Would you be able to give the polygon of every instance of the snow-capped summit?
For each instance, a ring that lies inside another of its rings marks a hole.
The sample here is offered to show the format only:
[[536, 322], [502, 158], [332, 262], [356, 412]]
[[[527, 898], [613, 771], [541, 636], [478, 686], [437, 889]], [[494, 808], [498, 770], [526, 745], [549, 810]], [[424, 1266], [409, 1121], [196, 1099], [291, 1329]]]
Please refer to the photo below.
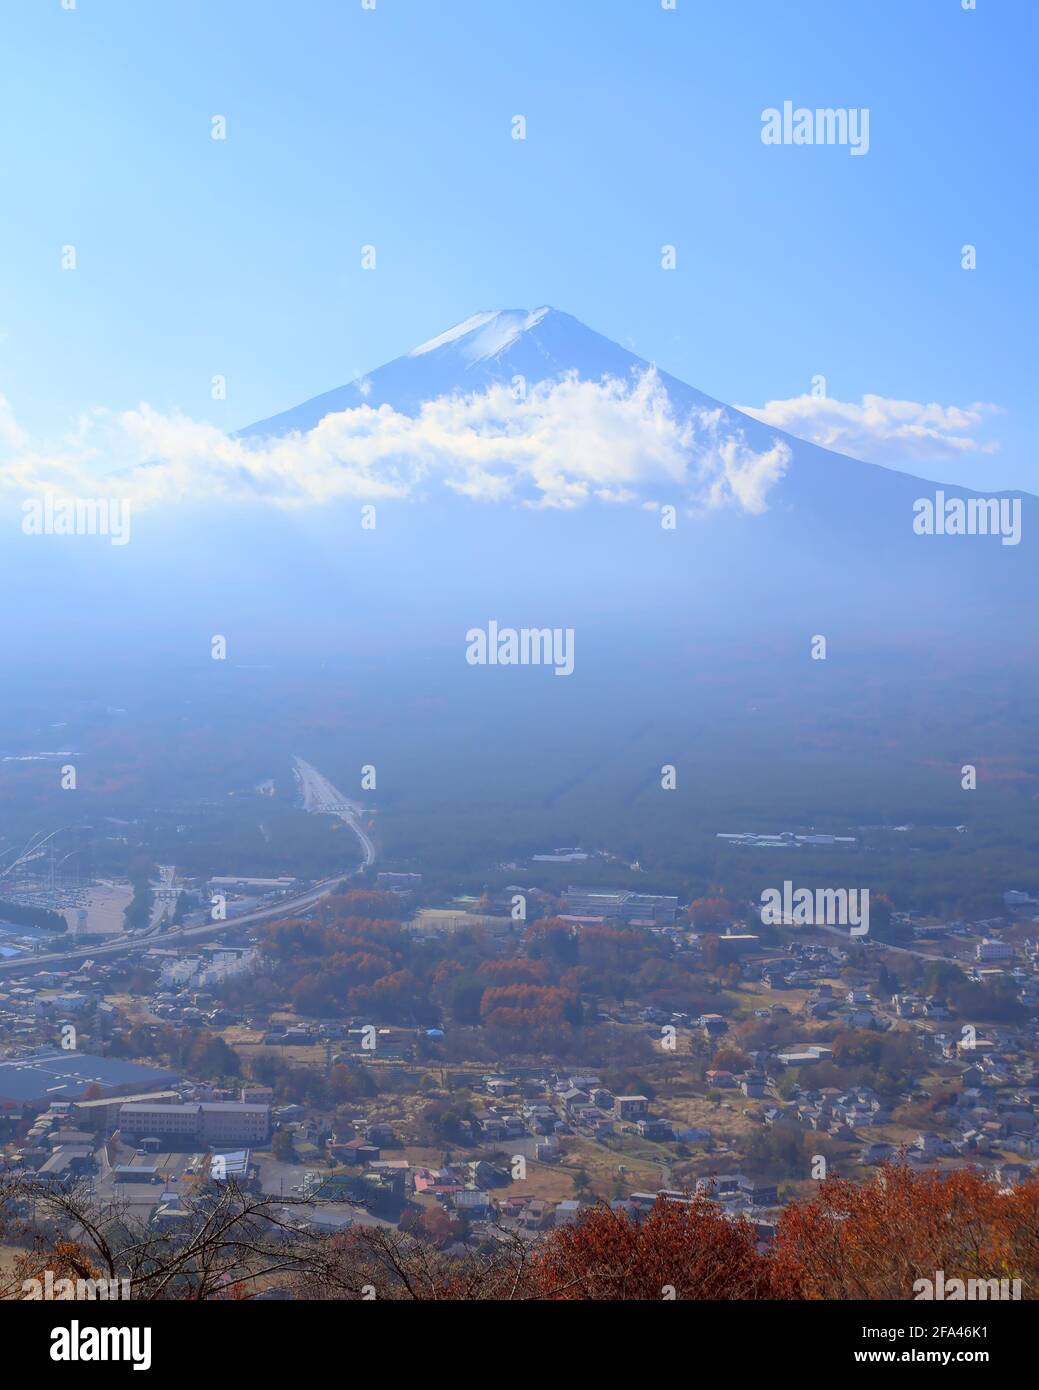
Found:
[[[357, 381], [339, 387], [241, 431], [243, 437], [274, 436], [312, 429], [325, 415], [363, 405], [375, 407], [386, 404], [403, 413], [415, 415], [424, 403], [446, 394], [476, 392], [498, 383], [510, 384], [519, 375], [530, 385], [574, 372], [584, 379], [597, 380], [607, 376], [629, 380], [633, 371], [643, 371], [651, 364], [591, 329], [571, 315], [546, 305], [533, 309], [509, 309], [478, 312]], [[673, 386], [683, 405], [698, 404], [717, 409], [718, 403], [675, 380]]]
[[418, 357], [454, 344], [464, 357], [473, 362], [497, 356], [515, 343], [521, 334], [535, 327], [553, 310], [545, 306], [532, 311], [517, 310], [485, 311], [472, 316], [411, 351], [407, 356]]

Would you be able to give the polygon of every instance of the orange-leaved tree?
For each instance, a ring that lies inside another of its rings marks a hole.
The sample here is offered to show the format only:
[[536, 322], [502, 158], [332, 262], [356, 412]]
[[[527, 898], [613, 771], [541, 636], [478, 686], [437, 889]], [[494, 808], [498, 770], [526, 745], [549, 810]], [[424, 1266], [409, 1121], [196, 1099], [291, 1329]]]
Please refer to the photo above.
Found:
[[770, 1261], [759, 1250], [754, 1226], [743, 1219], [729, 1220], [711, 1200], [697, 1197], [685, 1204], [660, 1198], [651, 1210], [637, 1219], [604, 1205], [592, 1209], [577, 1223], [553, 1229], [532, 1259], [528, 1285], [534, 1297], [575, 1300], [740, 1300], [770, 1297]]
[[1039, 1178], [1006, 1192], [988, 1175], [976, 1169], [914, 1171], [904, 1164], [888, 1164], [873, 1181], [858, 1183], [836, 1177], [823, 1182], [815, 1199], [788, 1204], [781, 1214], [774, 1252], [775, 1297], [825, 1299], [913, 1299], [917, 1280], [954, 1279], [1022, 1279], [1022, 1297], [1034, 1297], [1039, 1283]]

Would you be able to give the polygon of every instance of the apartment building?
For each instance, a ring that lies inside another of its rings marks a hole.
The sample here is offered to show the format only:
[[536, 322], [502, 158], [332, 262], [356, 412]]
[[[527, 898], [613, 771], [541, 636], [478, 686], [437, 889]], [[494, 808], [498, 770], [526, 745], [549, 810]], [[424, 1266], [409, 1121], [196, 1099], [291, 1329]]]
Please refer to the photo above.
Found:
[[629, 890], [602, 890], [568, 887], [564, 896], [567, 915], [586, 917], [600, 917], [625, 923], [637, 923], [669, 924], [674, 922], [678, 905], [678, 896], [635, 893]]
[[980, 962], [990, 962], [1013, 959], [1015, 953], [1012, 947], [1006, 942], [985, 938], [976, 946], [976, 959]]
[[124, 1135], [139, 1138], [151, 1137], [208, 1144], [261, 1144], [267, 1141], [270, 1131], [270, 1106], [265, 1104], [246, 1104], [238, 1102], [170, 1104], [129, 1103], [119, 1108], [119, 1129]]

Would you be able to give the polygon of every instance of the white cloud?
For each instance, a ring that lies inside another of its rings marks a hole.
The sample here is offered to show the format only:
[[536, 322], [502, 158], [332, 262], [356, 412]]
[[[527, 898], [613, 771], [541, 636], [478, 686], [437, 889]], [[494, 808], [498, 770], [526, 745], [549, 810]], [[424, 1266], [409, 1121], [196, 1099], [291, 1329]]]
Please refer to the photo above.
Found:
[[283, 506], [318, 505], [338, 497], [371, 500], [413, 496], [437, 482], [475, 500], [572, 509], [593, 499], [635, 503], [651, 493], [698, 509], [732, 505], [757, 513], [789, 463], [789, 448], [778, 441], [765, 452], [755, 452], [723, 411], [695, 411], [679, 419], [654, 371], [629, 380], [581, 381], [574, 375], [533, 387], [521, 401], [504, 385], [470, 396], [448, 395], [425, 404], [415, 418], [368, 404], [327, 416], [308, 433], [248, 441], [183, 416], [162, 414], [145, 405], [123, 413], [96, 411], [82, 419], [73, 433], [49, 447], [32, 443], [0, 410], [0, 446], [7, 454], [0, 484], [23, 493], [49, 488], [67, 495], [88, 496], [115, 486], [139, 508], [181, 499], [260, 500]]
[[866, 394], [860, 404], [810, 395], [771, 401], [762, 407], [738, 406], [739, 410], [765, 423], [834, 451], [869, 461], [891, 464], [912, 460], [949, 459], [966, 454], [993, 453], [999, 445], [981, 441], [975, 436], [998, 407], [983, 403], [961, 407], [903, 401]]

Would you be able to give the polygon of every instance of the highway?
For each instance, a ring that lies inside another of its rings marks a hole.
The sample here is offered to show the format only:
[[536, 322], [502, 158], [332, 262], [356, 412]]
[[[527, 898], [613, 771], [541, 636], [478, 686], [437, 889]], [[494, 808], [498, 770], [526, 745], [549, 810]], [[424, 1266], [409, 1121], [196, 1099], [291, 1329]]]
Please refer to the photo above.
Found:
[[175, 912], [179, 892], [174, 865], [158, 865], [159, 881], [152, 884], [154, 898], [150, 916], [149, 931], [156, 933], [160, 931], [163, 921], [171, 922]]
[[165, 947], [188, 943], [196, 939], [211, 939], [221, 932], [291, 915], [307, 909], [331, 894], [344, 880], [356, 876], [374, 863], [376, 855], [374, 844], [361, 823], [363, 807], [347, 798], [309, 764], [297, 757], [295, 769], [303, 798], [304, 809], [315, 814], [332, 814], [343, 820], [355, 834], [362, 848], [363, 860], [356, 868], [319, 881], [303, 892], [270, 905], [220, 921], [208, 920], [200, 924], [176, 927], [157, 935], [149, 929], [142, 933], [124, 934], [111, 942], [44, 954], [35, 954], [0, 960], [0, 974], [31, 974], [42, 968], [99, 958], [143, 953], [158, 946]]
[[364, 809], [360, 804], [350, 800], [333, 786], [328, 779], [298, 756], [295, 760], [296, 775], [300, 783], [304, 807], [309, 812], [331, 814], [339, 817], [351, 828], [361, 843], [364, 854], [362, 869], [370, 866], [375, 861], [375, 847], [363, 827], [361, 819]]

